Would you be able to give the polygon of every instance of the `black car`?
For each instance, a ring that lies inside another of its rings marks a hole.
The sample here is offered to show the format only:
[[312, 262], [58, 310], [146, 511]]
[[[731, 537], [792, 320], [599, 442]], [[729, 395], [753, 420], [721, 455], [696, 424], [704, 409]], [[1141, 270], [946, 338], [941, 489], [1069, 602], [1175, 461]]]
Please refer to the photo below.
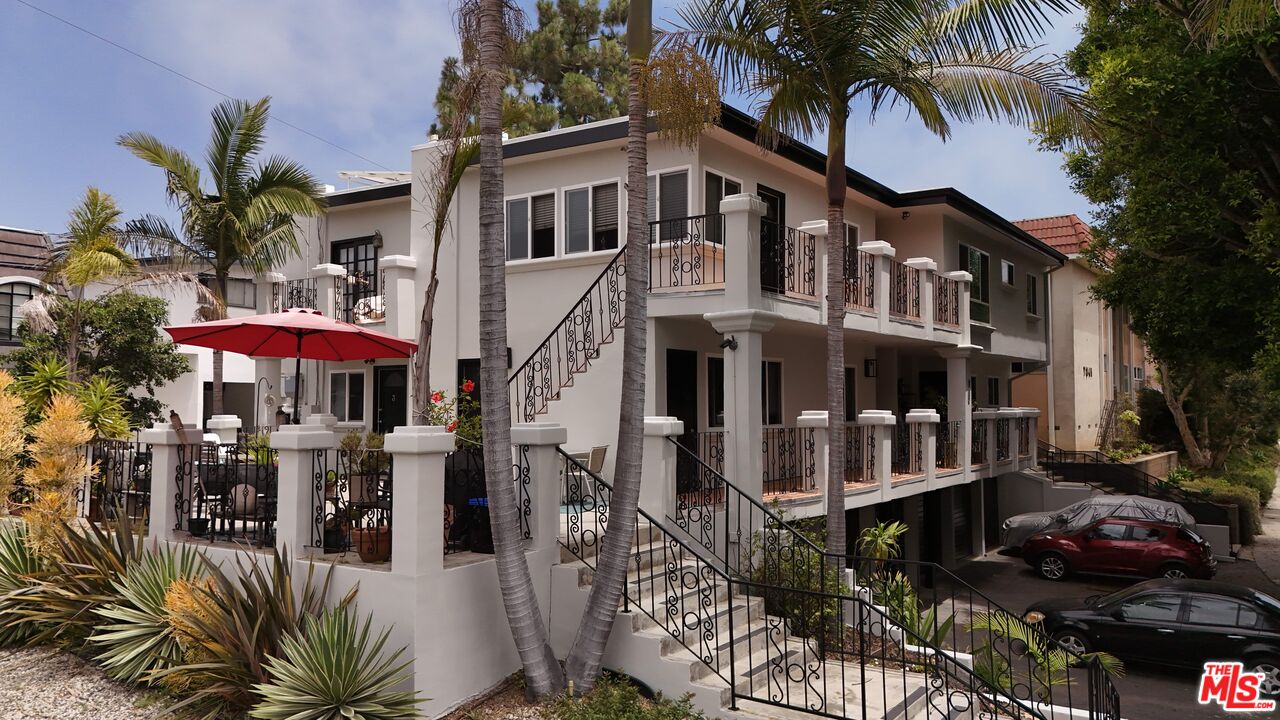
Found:
[[1280, 695], [1280, 600], [1251, 589], [1226, 583], [1198, 580], [1153, 579], [1107, 595], [1093, 596], [1081, 602], [1069, 599], [1044, 600], [1029, 607], [1025, 620], [1041, 623], [1050, 635], [1075, 652], [1104, 651], [1125, 660], [1198, 668], [1208, 661], [1237, 660], [1253, 671], [1267, 674], [1261, 690], [1269, 696]]

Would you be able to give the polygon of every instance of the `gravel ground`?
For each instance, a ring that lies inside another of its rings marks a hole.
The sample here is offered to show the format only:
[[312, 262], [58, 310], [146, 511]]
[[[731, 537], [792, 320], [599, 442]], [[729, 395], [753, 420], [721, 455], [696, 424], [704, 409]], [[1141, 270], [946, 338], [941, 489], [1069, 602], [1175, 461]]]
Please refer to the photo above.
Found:
[[167, 717], [162, 711], [163, 704], [141, 691], [113, 681], [104, 675], [102, 671], [74, 655], [47, 648], [0, 650], [0, 720], [160, 720]]

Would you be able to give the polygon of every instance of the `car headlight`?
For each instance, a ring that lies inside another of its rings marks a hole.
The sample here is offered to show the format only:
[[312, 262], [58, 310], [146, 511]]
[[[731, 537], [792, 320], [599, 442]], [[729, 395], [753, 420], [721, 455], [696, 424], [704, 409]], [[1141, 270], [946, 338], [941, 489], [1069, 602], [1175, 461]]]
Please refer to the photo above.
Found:
[[1037, 624], [1041, 622], [1045, 619], [1045, 615], [1043, 613], [1036, 611], [1028, 611], [1023, 618], [1024, 621], [1029, 624]]

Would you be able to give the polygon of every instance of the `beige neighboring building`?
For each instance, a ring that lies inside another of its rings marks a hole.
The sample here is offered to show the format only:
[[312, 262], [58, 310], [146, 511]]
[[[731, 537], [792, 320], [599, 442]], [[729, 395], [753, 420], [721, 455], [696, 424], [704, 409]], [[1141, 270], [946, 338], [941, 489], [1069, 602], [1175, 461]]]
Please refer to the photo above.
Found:
[[1039, 438], [1065, 450], [1097, 449], [1103, 437], [1100, 427], [1112, 423], [1117, 399], [1136, 396], [1138, 390], [1153, 382], [1153, 369], [1141, 340], [1131, 330], [1125, 308], [1108, 308], [1092, 297], [1089, 290], [1101, 271], [1085, 255], [1092, 238], [1090, 227], [1075, 214], [1015, 221], [1017, 226], [1069, 258], [1067, 264], [1048, 276], [1051, 347], [1049, 367], [1017, 376], [1012, 380], [1012, 404], [1040, 408], [1046, 420], [1038, 425]]

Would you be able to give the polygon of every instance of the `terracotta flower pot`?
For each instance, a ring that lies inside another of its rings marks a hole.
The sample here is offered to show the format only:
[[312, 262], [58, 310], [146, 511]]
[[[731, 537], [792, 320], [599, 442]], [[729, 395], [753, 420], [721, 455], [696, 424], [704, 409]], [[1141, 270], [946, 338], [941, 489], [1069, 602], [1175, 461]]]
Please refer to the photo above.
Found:
[[387, 561], [391, 555], [391, 532], [387, 525], [374, 528], [354, 528], [351, 532], [352, 543], [355, 547], [362, 561], [371, 563]]

